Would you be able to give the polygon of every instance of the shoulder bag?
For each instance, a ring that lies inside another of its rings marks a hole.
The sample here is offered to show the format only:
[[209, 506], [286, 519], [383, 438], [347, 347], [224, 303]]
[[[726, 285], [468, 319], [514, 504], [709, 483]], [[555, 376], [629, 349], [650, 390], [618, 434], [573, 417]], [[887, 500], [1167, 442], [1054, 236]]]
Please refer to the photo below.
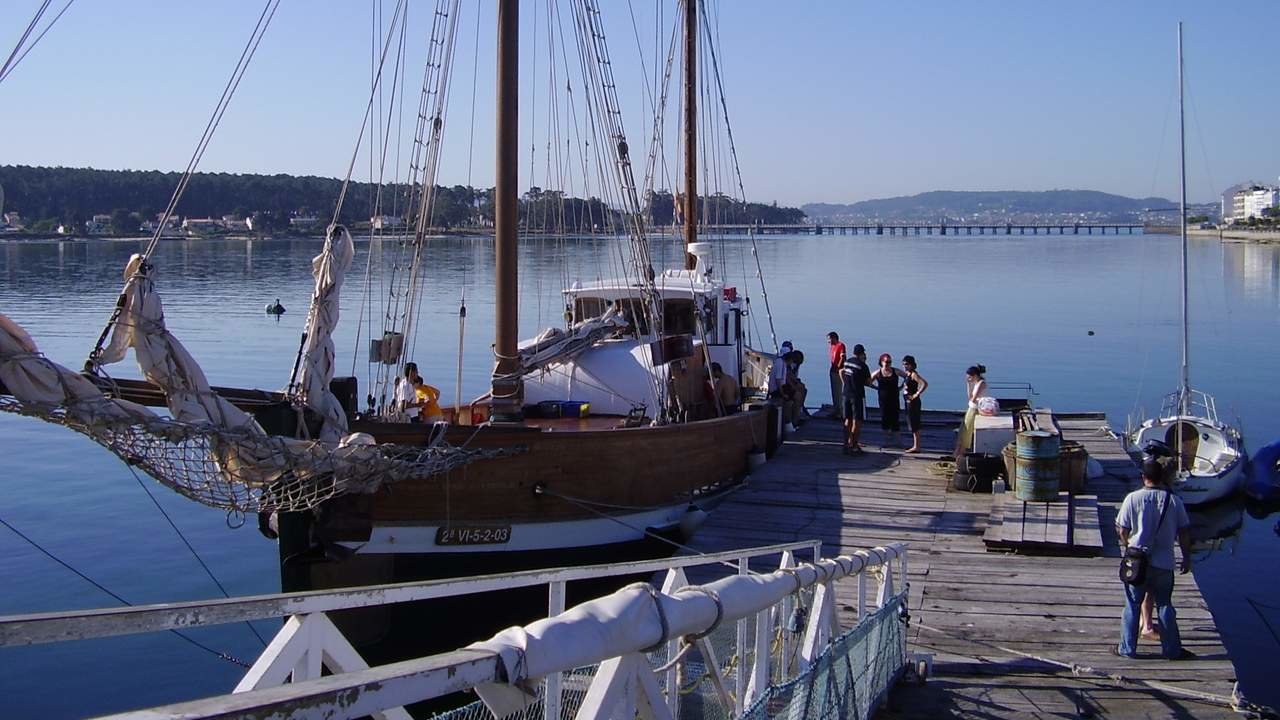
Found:
[[[1149, 552], [1144, 548], [1128, 544], [1124, 549], [1119, 571], [1119, 578], [1125, 583], [1131, 585], [1141, 585], [1145, 583], [1150, 559]], [[1155, 532], [1157, 537], [1172, 499], [1170, 491], [1166, 490], [1165, 502]]]

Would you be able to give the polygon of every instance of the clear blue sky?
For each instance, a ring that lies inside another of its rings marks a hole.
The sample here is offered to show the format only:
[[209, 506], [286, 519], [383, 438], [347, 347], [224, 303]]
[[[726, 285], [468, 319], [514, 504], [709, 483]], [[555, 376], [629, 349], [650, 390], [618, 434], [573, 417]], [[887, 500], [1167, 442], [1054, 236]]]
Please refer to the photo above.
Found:
[[[874, 3], [710, 0], [719, 25], [725, 85], [748, 197], [792, 205], [812, 201], [846, 202], [939, 189], [1094, 189], [1134, 196], [1177, 196], [1175, 23], [1185, 20], [1188, 87], [1188, 158], [1191, 201], [1210, 201], [1227, 185], [1252, 178], [1273, 182], [1280, 173], [1280, 94], [1276, 90], [1278, 2], [946, 2]], [[0, 163], [174, 170], [183, 168], [262, 5], [258, 0], [79, 0], [0, 88]], [[368, 93], [372, 0], [285, 0], [201, 168], [205, 171], [344, 175]], [[467, 182], [468, 142], [474, 125], [473, 185], [492, 184], [493, 2], [463, 2], [441, 183]], [[639, 68], [653, 74], [654, 19], [658, 6], [670, 22], [674, 2], [631, 1], [646, 59], [641, 63], [627, 2], [608, 0], [602, 4], [631, 146], [646, 146], [645, 99]], [[528, 147], [547, 143], [546, 2], [523, 2], [522, 185], [529, 184]], [[6, 56], [40, 0], [0, 1], [0, 50]], [[411, 35], [426, 37], [432, 3], [413, 1]], [[409, 60], [410, 93], [421, 74], [421, 49]], [[470, 106], [473, 70], [479, 81], [474, 124]], [[477, 10], [481, 19], [478, 63], [473, 65]], [[362, 157], [355, 177], [368, 178], [368, 160]], [[570, 0], [558, 0], [567, 26]], [[528, 111], [535, 94], [540, 96], [533, 122]]]

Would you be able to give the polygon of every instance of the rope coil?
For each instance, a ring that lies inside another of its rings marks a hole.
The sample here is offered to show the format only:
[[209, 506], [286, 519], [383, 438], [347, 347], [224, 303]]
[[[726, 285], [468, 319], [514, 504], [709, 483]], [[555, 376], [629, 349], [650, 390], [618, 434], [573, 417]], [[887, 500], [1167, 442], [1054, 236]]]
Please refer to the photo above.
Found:
[[723, 619], [724, 613], [723, 605], [717, 593], [710, 589], [703, 586], [685, 586], [677, 590], [675, 594], [683, 594], [687, 592], [695, 592], [700, 593], [712, 599], [715, 604], [716, 610], [716, 616], [714, 621], [704, 632], [692, 634], [685, 637], [686, 641], [692, 643], [705, 638], [714, 632], [720, 625]]

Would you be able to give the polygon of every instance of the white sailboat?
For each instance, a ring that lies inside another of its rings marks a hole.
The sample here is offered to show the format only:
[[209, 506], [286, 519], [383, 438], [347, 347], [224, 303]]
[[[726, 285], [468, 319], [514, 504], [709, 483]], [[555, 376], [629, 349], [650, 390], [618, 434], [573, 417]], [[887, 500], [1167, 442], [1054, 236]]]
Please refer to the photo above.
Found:
[[1191, 389], [1189, 373], [1188, 265], [1188, 243], [1186, 221], [1185, 135], [1183, 101], [1182, 25], [1178, 25], [1178, 64], [1181, 177], [1180, 183], [1181, 251], [1181, 298], [1182, 344], [1181, 382], [1177, 391], [1165, 397], [1159, 414], [1125, 433], [1126, 450], [1136, 458], [1150, 442], [1164, 443], [1174, 451], [1178, 465], [1174, 488], [1188, 505], [1207, 503], [1233, 494], [1241, 484], [1246, 463], [1242, 436], [1238, 429], [1219, 420], [1214, 398], [1205, 392]]

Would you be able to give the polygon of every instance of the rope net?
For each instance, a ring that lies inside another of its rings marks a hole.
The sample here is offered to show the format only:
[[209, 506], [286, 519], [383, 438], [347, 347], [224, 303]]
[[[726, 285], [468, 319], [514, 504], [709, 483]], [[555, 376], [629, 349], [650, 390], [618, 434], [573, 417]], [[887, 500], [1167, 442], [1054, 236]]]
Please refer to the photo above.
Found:
[[172, 490], [201, 504], [229, 511], [248, 513], [310, 510], [338, 494], [371, 493], [388, 483], [430, 479], [477, 461], [511, 454], [504, 449], [463, 449], [440, 442], [429, 446], [347, 444], [304, 441], [243, 430], [221, 428], [205, 423], [186, 423], [151, 414], [151, 418], [122, 417], [115, 410], [119, 401], [105, 398], [60, 405], [26, 402], [11, 395], [0, 395], [0, 411], [34, 417], [79, 432]]
[[[376, 444], [372, 436], [362, 433], [349, 434], [338, 441], [303, 440], [267, 434], [255, 420], [212, 391], [202, 373], [179, 343], [158, 324], [141, 333], [142, 322], [130, 324], [131, 342], [150, 379], [165, 388], [171, 417], [161, 416], [136, 403], [108, 396], [91, 379], [45, 358], [25, 330], [0, 313], [0, 411], [38, 418], [83, 434], [178, 493], [208, 506], [244, 513], [309, 510], [339, 493], [371, 493], [387, 483], [426, 480], [479, 460], [511, 454], [506, 449], [468, 449], [448, 446], [436, 431], [425, 445]], [[159, 353], [149, 343], [164, 346]]]
[[[727, 622], [707, 637], [719, 664], [713, 666], [695, 649], [680, 661], [676, 689], [679, 695], [679, 716], [707, 720], [770, 720], [777, 717], [792, 720], [862, 720], [869, 717], [905, 663], [905, 624], [900, 616], [907, 597], [904, 591], [867, 615], [859, 624], [832, 642], [807, 669], [789, 680], [782, 677], [782, 654], [788, 645], [793, 649], [789, 664], [795, 662], [802, 630], [776, 626], [769, 644], [772, 675], [768, 688], [741, 716], [723, 701], [712, 676], [716, 670], [731, 693], [738, 663], [754, 664], [755, 623], [747, 623], [745, 661], [737, 652], [737, 624]], [[544, 720], [544, 685], [539, 686], [537, 701], [518, 712], [498, 719], [479, 701], [433, 716], [433, 720]], [[562, 674], [561, 718], [575, 718], [598, 667], [588, 665]], [[670, 660], [666, 647], [647, 655], [651, 668], [660, 669]], [[667, 672], [655, 672], [656, 683], [666, 693]], [[783, 633], [793, 633], [792, 643], [783, 643]]]

